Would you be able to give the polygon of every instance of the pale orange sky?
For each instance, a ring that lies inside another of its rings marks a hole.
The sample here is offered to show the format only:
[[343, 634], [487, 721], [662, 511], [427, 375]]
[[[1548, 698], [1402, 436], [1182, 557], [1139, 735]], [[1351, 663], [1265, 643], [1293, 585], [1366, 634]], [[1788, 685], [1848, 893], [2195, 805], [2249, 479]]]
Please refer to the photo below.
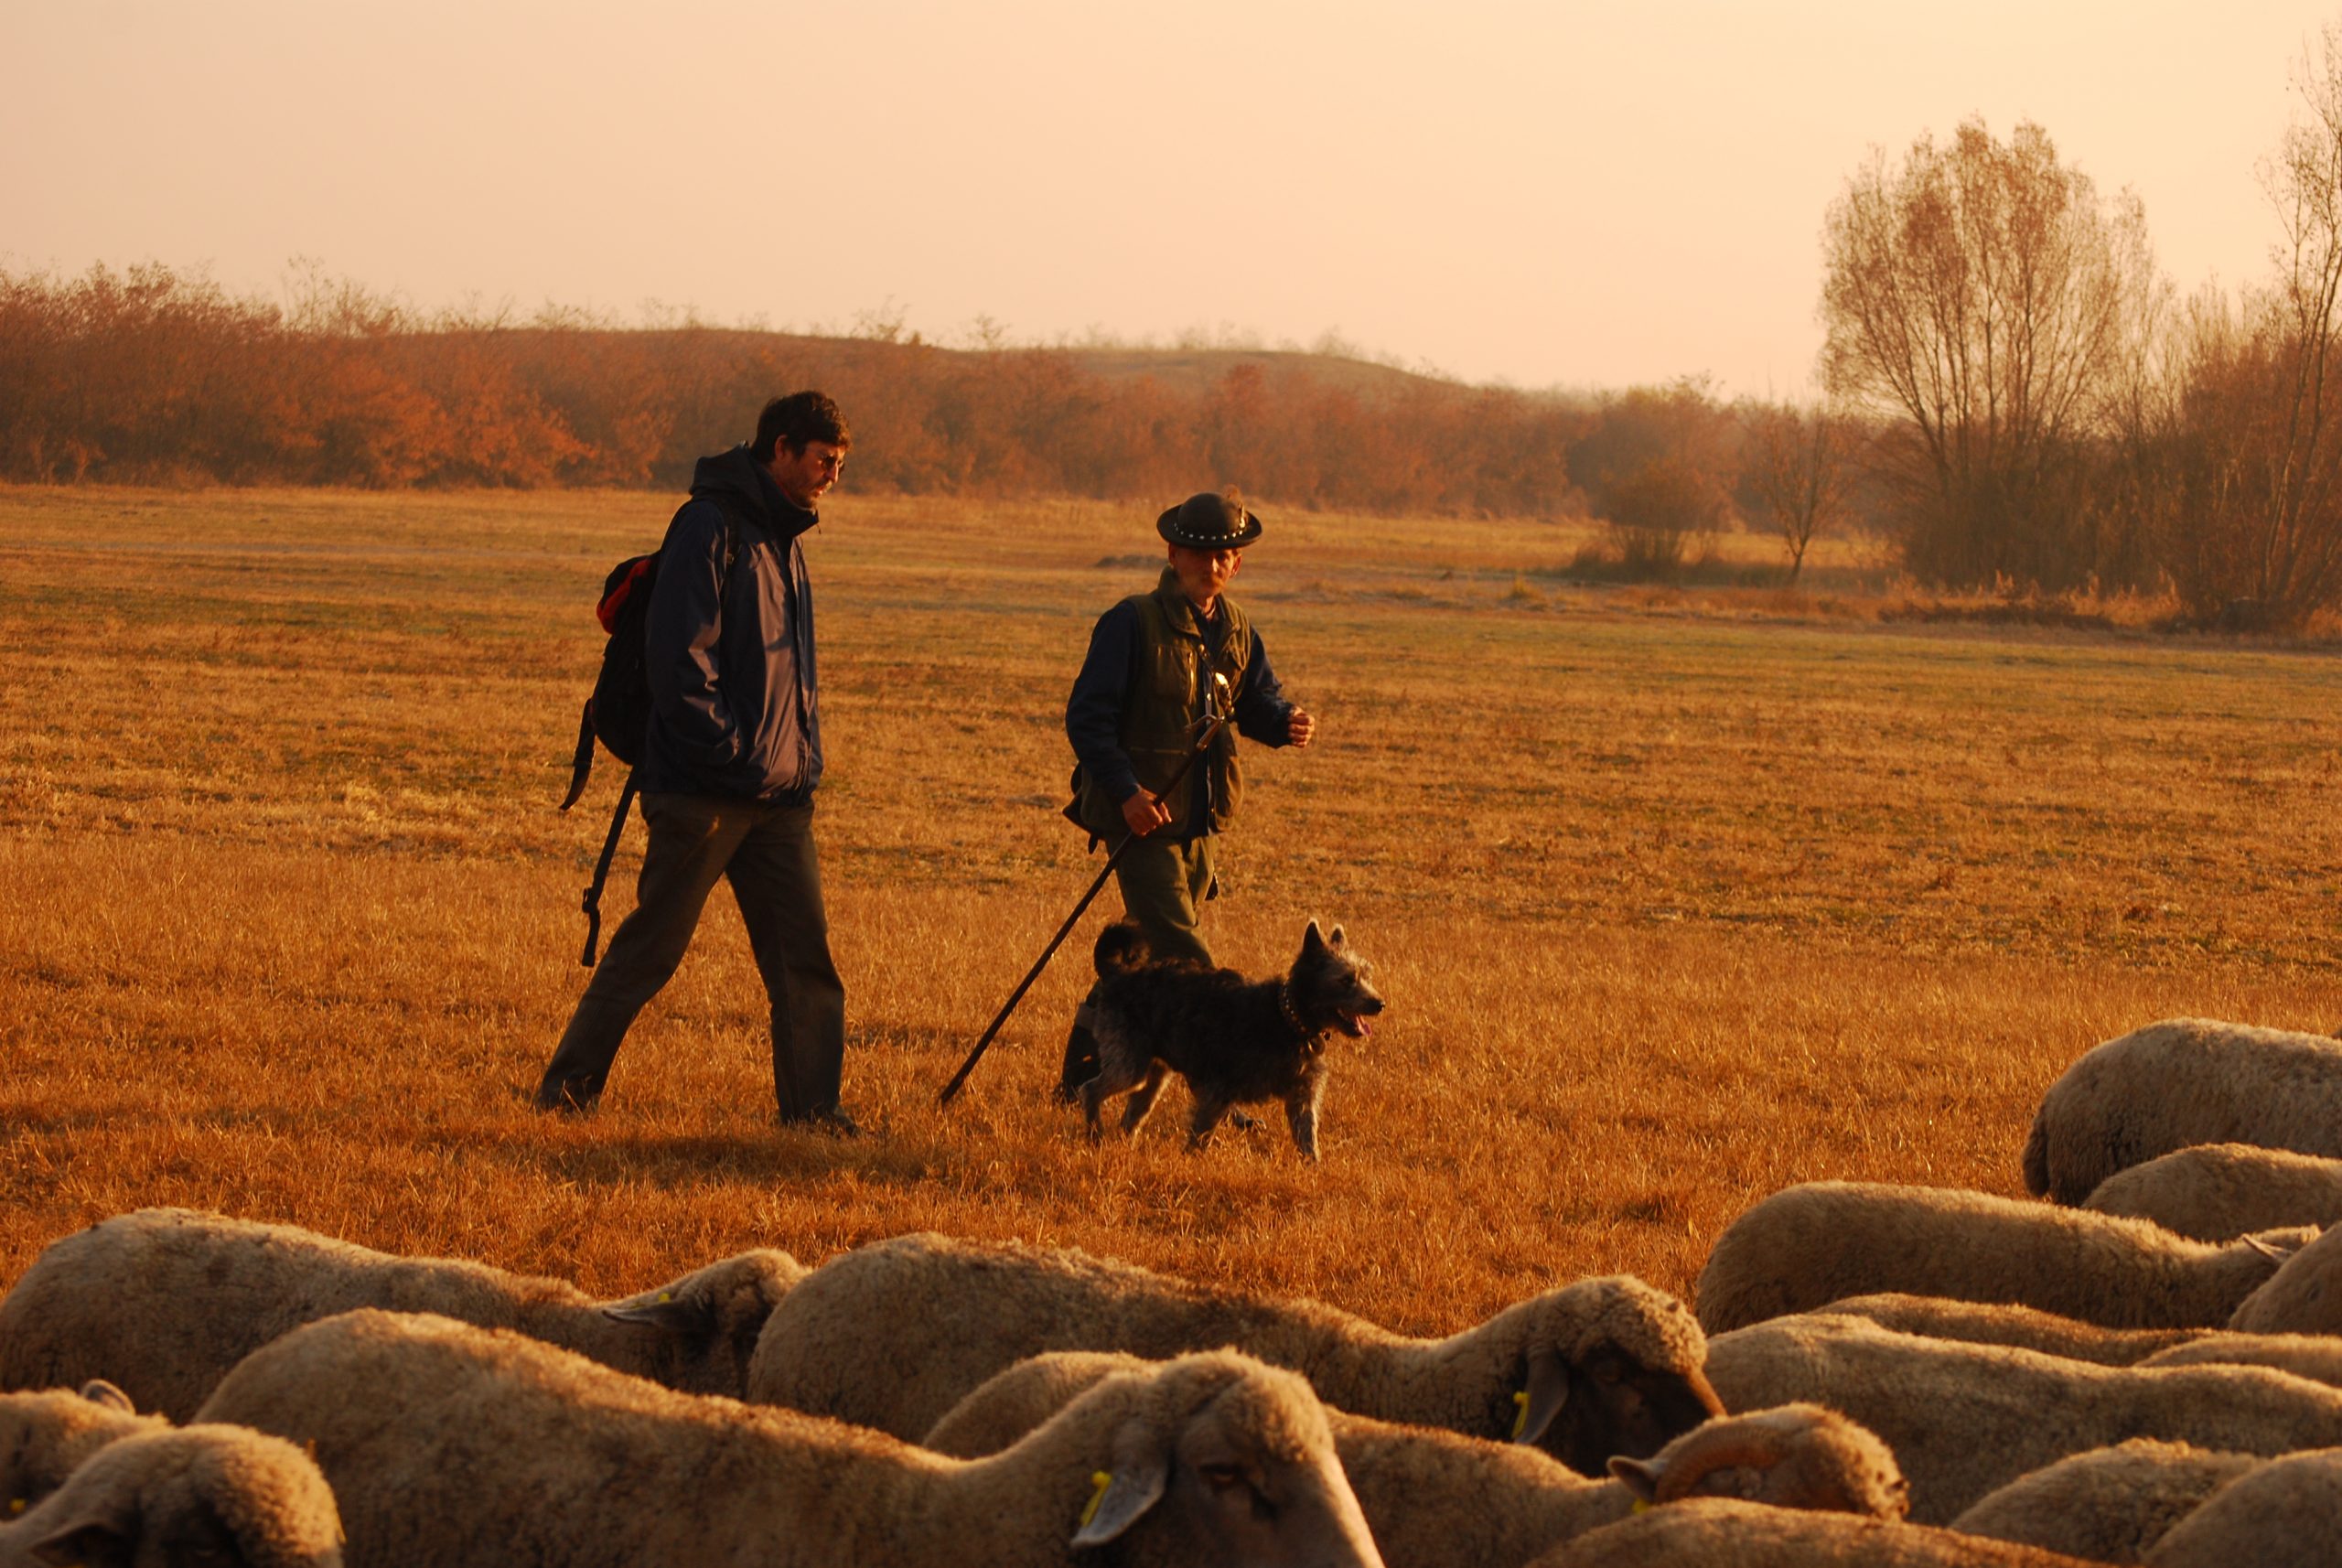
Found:
[[1997, 134], [2030, 117], [2107, 190], [2128, 185], [2143, 197], [2162, 266], [2181, 285], [2261, 276], [2274, 230], [2255, 174], [2290, 113], [2289, 74], [2333, 11], [2310, 4], [1717, 3], [1189, 4], [1173, 7], [1035, 0], [682, 4], [0, 0], [0, 265], [79, 271], [96, 262], [200, 264], [234, 291], [276, 295], [294, 255], [427, 307], [465, 300], [593, 306], [635, 320], [653, 299], [723, 322], [841, 328], [891, 300], [912, 329], [956, 342], [985, 314], [1026, 341], [1100, 331], [1133, 339], [1225, 328], [1306, 345], [1324, 333], [1471, 380], [1613, 387], [1704, 371], [1730, 392], [1791, 391], [1810, 377], [1823, 209], [1866, 154], [1982, 113]]

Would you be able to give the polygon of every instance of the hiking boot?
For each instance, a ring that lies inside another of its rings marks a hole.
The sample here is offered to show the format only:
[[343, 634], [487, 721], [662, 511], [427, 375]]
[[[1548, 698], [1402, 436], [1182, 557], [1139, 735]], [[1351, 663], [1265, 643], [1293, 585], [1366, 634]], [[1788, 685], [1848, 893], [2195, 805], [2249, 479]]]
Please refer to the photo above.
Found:
[[536, 1110], [568, 1116], [589, 1116], [597, 1109], [601, 1085], [589, 1079], [581, 1077], [548, 1078], [536, 1090], [532, 1103]]
[[782, 1128], [810, 1131], [838, 1139], [853, 1139], [862, 1136], [862, 1129], [841, 1107], [833, 1106], [800, 1116], [782, 1115], [778, 1119]]

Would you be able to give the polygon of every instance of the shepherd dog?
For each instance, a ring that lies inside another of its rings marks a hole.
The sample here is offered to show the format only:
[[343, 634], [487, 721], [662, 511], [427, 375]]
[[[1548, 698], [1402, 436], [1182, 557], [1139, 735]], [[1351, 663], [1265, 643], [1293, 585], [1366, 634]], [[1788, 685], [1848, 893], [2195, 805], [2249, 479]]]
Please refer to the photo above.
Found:
[[1131, 1092], [1121, 1120], [1124, 1134], [1134, 1134], [1147, 1118], [1167, 1078], [1175, 1072], [1185, 1079], [1194, 1097], [1188, 1147], [1199, 1150], [1235, 1106], [1282, 1101], [1295, 1145], [1305, 1161], [1317, 1160], [1316, 1122], [1327, 1071], [1326, 1048], [1332, 1035], [1365, 1039], [1386, 1004], [1370, 982], [1370, 966], [1349, 948], [1339, 925], [1327, 934], [1312, 919], [1287, 975], [1252, 983], [1237, 972], [1181, 960], [1154, 961], [1139, 926], [1127, 920], [1106, 928], [1094, 949], [1099, 983], [1091, 996], [1100, 1069], [1080, 1090], [1090, 1138], [1101, 1137], [1101, 1110], [1107, 1097]]

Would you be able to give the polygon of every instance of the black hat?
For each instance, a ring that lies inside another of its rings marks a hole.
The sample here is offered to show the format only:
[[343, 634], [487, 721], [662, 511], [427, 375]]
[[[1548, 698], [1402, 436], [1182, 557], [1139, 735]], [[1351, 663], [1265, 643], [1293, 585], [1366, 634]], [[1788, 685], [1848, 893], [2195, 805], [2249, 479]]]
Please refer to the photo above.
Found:
[[1204, 552], [1241, 548], [1259, 540], [1263, 530], [1259, 519], [1243, 508], [1234, 490], [1225, 494], [1201, 491], [1178, 506], [1162, 513], [1157, 521], [1158, 533], [1172, 544]]

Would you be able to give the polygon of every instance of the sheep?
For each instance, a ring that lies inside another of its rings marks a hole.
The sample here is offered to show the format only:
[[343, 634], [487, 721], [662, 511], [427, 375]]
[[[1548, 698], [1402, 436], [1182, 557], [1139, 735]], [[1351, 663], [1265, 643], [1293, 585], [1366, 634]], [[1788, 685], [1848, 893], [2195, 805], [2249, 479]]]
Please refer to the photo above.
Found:
[[0, 1568], [28, 1568], [38, 1564], [239, 1564], [245, 1568], [342, 1568], [342, 1535], [335, 1498], [315, 1464], [289, 1443], [242, 1428], [209, 1424], [136, 1432], [107, 1444], [76, 1469], [57, 1492], [0, 1529]]
[[1931, 1528], [1854, 1516], [1777, 1509], [1741, 1500], [1694, 1499], [1649, 1511], [1587, 1533], [1536, 1560], [1530, 1568], [2095, 1568], [2084, 1560], [2048, 1551]]
[[167, 1427], [160, 1417], [137, 1415], [127, 1398], [112, 1384], [94, 1380], [79, 1391], [58, 1389], [0, 1394], [0, 1520], [14, 1519], [58, 1487], [71, 1471], [102, 1447], [127, 1435]]
[[2106, 1365], [2133, 1365], [2150, 1356], [2217, 1332], [2209, 1329], [2118, 1329], [2012, 1304], [1967, 1302], [1931, 1296], [1883, 1293], [1839, 1299], [1815, 1309], [1815, 1316], [1861, 1316], [1885, 1328], [1924, 1337], [1981, 1344], [2004, 1345]]
[[2342, 1450], [2329, 1450], [2273, 1458], [2222, 1487], [2194, 1512], [2175, 1525], [2144, 1557], [2150, 1568], [2328, 1568], [2342, 1560]]
[[[1838, 1509], [1900, 1519], [1907, 1506], [1906, 1488], [1891, 1455], [1875, 1437], [1835, 1413], [1806, 1405], [1712, 1420], [1672, 1442], [1649, 1460], [1614, 1458], [1612, 1479], [1593, 1482], [1533, 1449], [1327, 1411], [1338, 1452], [1378, 1545], [1391, 1560], [1423, 1567], [1512, 1568], [1562, 1541], [1649, 1506], [1696, 1495], [1745, 1496], [1787, 1507]], [[972, 1458], [1004, 1449], [1103, 1377], [1152, 1365], [1117, 1352], [1058, 1352], [1024, 1360], [990, 1379], [948, 1412], [921, 1442], [931, 1451]]]
[[2158, 1022], [2096, 1046], [2079, 1057], [2045, 1093], [2024, 1149], [2021, 1165], [2027, 1190], [2064, 1205], [2081, 1204], [2104, 1180], [2130, 1166], [2191, 1145], [2239, 1143], [2319, 1156], [2342, 1157], [2342, 1042], [2326, 1036], [2288, 1032], [2215, 1020], [2182, 1018]]
[[2302, 1225], [2326, 1226], [2342, 1220], [2342, 1161], [2233, 1143], [2185, 1147], [2115, 1172], [2090, 1191], [2080, 1207], [2093, 1211], [2149, 1219], [2179, 1234], [2199, 1240], [2222, 1240], [2272, 1228]]
[[2136, 1364], [2143, 1369], [2200, 1365], [2256, 1365], [2271, 1367], [2304, 1380], [2342, 1389], [2342, 1337], [2321, 1334], [2258, 1334], [2218, 1332], [2154, 1354]]
[[395, 1257], [301, 1230], [178, 1209], [152, 1208], [117, 1216], [50, 1243], [0, 1303], [0, 1389], [66, 1386], [94, 1377], [117, 1382], [140, 1407], [185, 1422], [227, 1370], [245, 1355], [297, 1325], [360, 1305], [438, 1313], [489, 1326], [508, 1326], [689, 1391], [740, 1393], [747, 1358], [772, 1305], [805, 1270], [785, 1252], [755, 1250], [708, 1266], [657, 1289], [611, 1303], [595, 1302], [567, 1282], [519, 1275], [466, 1260]]
[[2186, 1444], [2137, 1439], [2076, 1454], [2028, 1473], [1989, 1493], [1950, 1522], [1954, 1530], [2054, 1550], [2097, 1561], [2137, 1564], [2154, 1543], [2222, 1486], [2267, 1461], [2258, 1455], [2211, 1451]]
[[1742, 1410], [1804, 1401], [1832, 1408], [1875, 1433], [1888, 1444], [1911, 1487], [1911, 1518], [1922, 1523], [1946, 1523], [1994, 1488], [2066, 1455], [2140, 1435], [2262, 1455], [2342, 1443], [2342, 1391], [2258, 1366], [2110, 1368], [2011, 1348], [1982, 1346], [1896, 1334], [1858, 1318], [1781, 1318], [1719, 1336], [1709, 1344], [1708, 1374], [1729, 1407]]
[[2257, 1334], [2342, 1334], [2342, 1225], [2336, 1225], [2298, 1251], [2267, 1281], [2241, 1302], [2226, 1325], [2230, 1331]]
[[1887, 1291], [2024, 1305], [2110, 1327], [2217, 1326], [2276, 1271], [2279, 1254], [2308, 1240], [2313, 1231], [2279, 1231], [2220, 1245], [2186, 1240], [2145, 1221], [2083, 1212], [1961, 1190], [1842, 1182], [1820, 1182], [1793, 1187], [1766, 1197], [1735, 1219], [1714, 1244], [1695, 1287], [1698, 1317], [1708, 1333], [1720, 1333], [1772, 1316], [1816, 1308], [1840, 1297]]
[[1681, 1304], [1633, 1278], [1585, 1279], [1510, 1307], [1487, 1322], [1442, 1340], [1411, 1339], [1316, 1301], [1277, 1299], [1178, 1280], [1070, 1250], [1049, 1251], [919, 1234], [871, 1244], [832, 1259], [805, 1277], [768, 1319], [748, 1369], [747, 1396], [916, 1438], [987, 1377], [1024, 1358], [1054, 1349], [1127, 1350], [1153, 1359], [1225, 1344], [1304, 1374], [1327, 1403], [1358, 1414], [1538, 1444], [1581, 1474], [1598, 1476], [1612, 1454], [1644, 1457], [1723, 1408], [1702, 1375], [1703, 1335]]
[[712, 1563], [799, 1568], [849, 1563], [1026, 1568], [1100, 1561], [1088, 1549], [1115, 1543], [1111, 1560], [1135, 1568], [1200, 1563], [1380, 1568], [1381, 1563], [1339, 1466], [1323, 1408], [1299, 1377], [1225, 1350], [1105, 1380], [1008, 1452], [981, 1461], [954, 1460], [846, 1423], [714, 1396], [681, 1393], [521, 1336], [433, 1316], [360, 1310], [302, 1327], [249, 1357], [222, 1381], [202, 1412], [309, 1444], [341, 1502], [351, 1568], [504, 1568], [531, 1562], [584, 1568]]

